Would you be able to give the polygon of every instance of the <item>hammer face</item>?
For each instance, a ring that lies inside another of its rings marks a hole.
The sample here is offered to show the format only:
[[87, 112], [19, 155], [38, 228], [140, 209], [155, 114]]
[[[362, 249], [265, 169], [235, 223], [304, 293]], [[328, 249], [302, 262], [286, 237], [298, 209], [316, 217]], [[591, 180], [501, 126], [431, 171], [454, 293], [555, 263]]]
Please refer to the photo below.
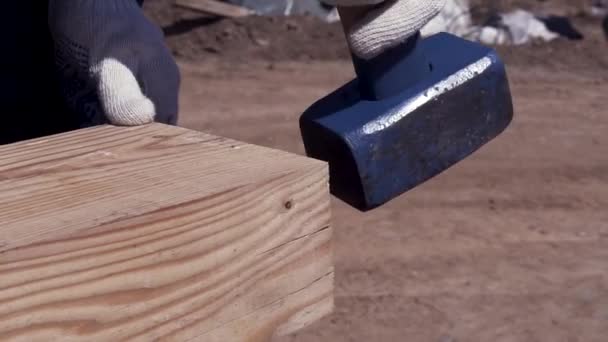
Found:
[[[510, 91], [504, 66], [494, 50], [448, 34], [442, 33], [421, 41], [417, 49], [426, 55], [429, 65], [422, 66], [431, 70], [427, 77], [389, 97], [373, 101], [365, 100], [361, 95], [358, 80], [353, 80], [311, 106], [300, 118], [300, 127], [307, 155], [328, 162], [330, 169], [330, 186], [332, 194], [360, 210], [369, 210], [381, 205], [433, 177], [465, 158], [502, 132], [512, 120], [513, 110]], [[403, 73], [401, 77], [407, 78], [409, 74], [402, 68], [396, 68]]]

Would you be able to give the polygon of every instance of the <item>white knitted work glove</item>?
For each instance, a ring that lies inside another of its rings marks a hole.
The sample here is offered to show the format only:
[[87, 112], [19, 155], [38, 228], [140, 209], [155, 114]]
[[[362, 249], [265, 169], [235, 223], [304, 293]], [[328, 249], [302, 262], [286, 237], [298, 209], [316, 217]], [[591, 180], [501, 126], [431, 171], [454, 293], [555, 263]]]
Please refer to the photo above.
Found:
[[370, 59], [380, 54], [384, 51], [405, 41], [419, 31], [440, 12], [444, 4], [444, 0], [322, 0], [327, 4], [340, 7], [346, 11], [355, 6], [372, 6], [346, 33], [348, 41], [353, 53], [362, 59]]
[[55, 45], [55, 57], [62, 91], [70, 107], [80, 115], [86, 115], [81, 126], [87, 126], [105, 123], [129, 126], [145, 124], [153, 121], [176, 125], [178, 110], [178, 95], [180, 83], [180, 74], [177, 66], [164, 42], [162, 31], [148, 20], [135, 0], [49, 0], [49, 26]]

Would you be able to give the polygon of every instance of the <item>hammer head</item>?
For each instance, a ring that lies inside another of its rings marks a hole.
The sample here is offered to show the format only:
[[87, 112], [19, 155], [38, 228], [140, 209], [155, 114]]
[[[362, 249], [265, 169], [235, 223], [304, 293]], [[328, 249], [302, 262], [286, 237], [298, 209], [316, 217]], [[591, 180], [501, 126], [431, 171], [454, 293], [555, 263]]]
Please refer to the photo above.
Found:
[[328, 162], [330, 170], [330, 187], [332, 194], [354, 207], [364, 211], [377, 207], [435, 176], [471, 154], [503, 131], [512, 120], [513, 110], [510, 91], [504, 65], [494, 50], [446, 33], [441, 33], [425, 39], [417, 37], [371, 60], [365, 61], [353, 57], [357, 78], [312, 105], [300, 118], [300, 127], [306, 154], [310, 157]]

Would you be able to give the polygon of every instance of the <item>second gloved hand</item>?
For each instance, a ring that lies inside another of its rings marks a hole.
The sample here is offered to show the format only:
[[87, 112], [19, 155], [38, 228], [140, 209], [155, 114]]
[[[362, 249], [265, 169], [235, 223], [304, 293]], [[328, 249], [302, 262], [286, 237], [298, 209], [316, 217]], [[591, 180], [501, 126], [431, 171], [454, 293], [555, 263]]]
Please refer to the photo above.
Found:
[[55, 59], [59, 74], [61, 90], [70, 108], [81, 116], [82, 126], [106, 123], [129, 126], [145, 124], [155, 121], [170, 124], [176, 124], [178, 111], [178, 95], [180, 83], [180, 74], [177, 66], [164, 42], [162, 32], [144, 16], [143, 12], [135, 0], [49, 0], [49, 26], [55, 45]]
[[356, 20], [350, 25], [346, 33], [349, 44], [354, 54], [363, 59], [370, 59], [380, 54], [384, 51], [405, 41], [412, 36], [437, 15], [444, 5], [445, 0], [322, 0], [328, 4], [338, 6], [341, 14], [351, 14]]

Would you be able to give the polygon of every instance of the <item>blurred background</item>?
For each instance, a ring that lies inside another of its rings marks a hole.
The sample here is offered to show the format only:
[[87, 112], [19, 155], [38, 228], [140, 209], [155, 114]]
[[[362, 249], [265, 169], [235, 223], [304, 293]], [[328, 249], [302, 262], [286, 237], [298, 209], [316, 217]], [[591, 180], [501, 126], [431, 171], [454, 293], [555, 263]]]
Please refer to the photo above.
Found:
[[[507, 65], [515, 109], [515, 119], [505, 132], [458, 165], [382, 207], [363, 215], [337, 200], [332, 203], [336, 258], [336, 306], [334, 314], [292, 336], [277, 337], [276, 341], [598, 341], [608, 341], [608, 78], [607, 1], [595, 0], [453, 0], [422, 33], [447, 31], [496, 48]], [[355, 76], [339, 20], [334, 9], [320, 4], [317, 0], [230, 0], [232, 12], [218, 15], [178, 5], [172, 0], [145, 0], [145, 12], [162, 29], [183, 73], [179, 125], [252, 143], [303, 154], [297, 118], [308, 106]]]

